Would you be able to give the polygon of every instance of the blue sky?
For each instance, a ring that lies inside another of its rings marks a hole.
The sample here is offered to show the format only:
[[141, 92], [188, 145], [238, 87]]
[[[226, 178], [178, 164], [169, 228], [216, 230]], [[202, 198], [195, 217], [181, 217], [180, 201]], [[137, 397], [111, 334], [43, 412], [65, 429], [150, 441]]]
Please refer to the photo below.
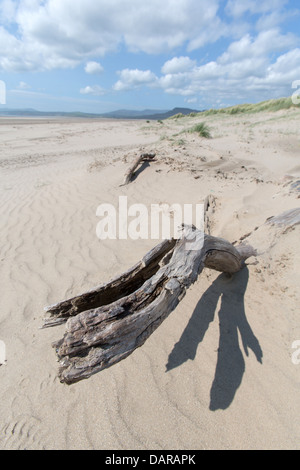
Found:
[[293, 93], [292, 83], [300, 80], [300, 1], [294, 0], [140, 0], [0, 0], [0, 80], [6, 84], [6, 103], [0, 104], [0, 108], [33, 108], [43, 111], [77, 111], [99, 113], [120, 109], [170, 109], [174, 107], [189, 107], [195, 109], [203, 109], [289, 96]]

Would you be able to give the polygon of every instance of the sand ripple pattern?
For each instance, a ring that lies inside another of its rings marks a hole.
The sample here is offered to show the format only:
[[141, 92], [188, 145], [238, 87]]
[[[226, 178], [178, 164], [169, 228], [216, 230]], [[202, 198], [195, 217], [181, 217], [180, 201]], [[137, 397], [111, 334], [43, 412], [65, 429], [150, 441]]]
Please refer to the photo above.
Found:
[[[299, 448], [299, 369], [291, 362], [291, 343], [300, 338], [299, 319], [299, 253], [293, 248], [298, 246], [299, 228], [287, 233], [280, 247], [235, 278], [227, 280], [215, 273], [205, 272], [191, 288], [178, 307], [143, 346], [124, 361], [82, 382], [68, 387], [60, 384], [57, 378], [57, 362], [50, 344], [62, 336], [65, 326], [40, 331], [44, 306], [89, 289], [122, 272], [140, 259], [157, 242], [152, 240], [98, 240], [96, 233], [98, 204], [109, 202], [117, 206], [119, 195], [127, 195], [129, 204], [140, 203], [200, 203], [209, 193], [217, 197], [216, 213], [212, 225], [213, 233], [233, 241], [263, 222], [266, 217], [299, 205], [298, 193], [287, 190], [297, 178], [296, 140], [280, 139], [280, 147], [284, 160], [278, 158], [278, 131], [284, 123], [288, 132], [297, 132], [298, 122], [288, 113], [285, 118], [265, 119], [247, 116], [242, 123], [237, 117], [211, 118], [212, 139], [206, 143], [189, 133], [182, 133], [186, 121], [158, 123], [91, 121], [10, 122], [1, 124], [0, 191], [0, 267], [1, 285], [0, 308], [0, 340], [6, 343], [7, 363], [0, 367], [0, 449], [218, 449]], [[159, 160], [142, 171], [128, 187], [119, 187], [130, 160], [139, 152], [157, 150]], [[287, 179], [281, 174], [283, 167], [289, 175]]]

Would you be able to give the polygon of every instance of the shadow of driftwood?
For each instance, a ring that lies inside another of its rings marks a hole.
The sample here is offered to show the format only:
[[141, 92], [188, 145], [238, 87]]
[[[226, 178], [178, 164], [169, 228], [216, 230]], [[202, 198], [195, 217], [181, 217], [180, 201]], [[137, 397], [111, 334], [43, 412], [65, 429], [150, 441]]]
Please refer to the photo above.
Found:
[[148, 161], [144, 161], [146, 162], [143, 162], [141, 166], [135, 171], [131, 179], [131, 181], [134, 181], [146, 168], [150, 166], [150, 163]]
[[245, 353], [248, 357], [248, 347], [252, 350], [258, 361], [262, 362], [262, 351], [258, 341], [251, 329], [246, 317], [244, 305], [244, 296], [248, 282], [249, 272], [247, 267], [241, 271], [232, 277], [222, 274], [216, 279], [199, 300], [190, 320], [179, 341], [174, 347], [168, 358], [167, 371], [179, 366], [189, 359], [194, 359], [198, 345], [203, 339], [210, 323], [214, 318], [219, 298], [221, 298], [221, 304], [219, 312], [219, 319], [220, 335], [216, 370], [210, 393], [210, 410], [225, 409], [230, 405], [241, 382], [245, 369], [245, 361], [239, 345], [239, 332]]

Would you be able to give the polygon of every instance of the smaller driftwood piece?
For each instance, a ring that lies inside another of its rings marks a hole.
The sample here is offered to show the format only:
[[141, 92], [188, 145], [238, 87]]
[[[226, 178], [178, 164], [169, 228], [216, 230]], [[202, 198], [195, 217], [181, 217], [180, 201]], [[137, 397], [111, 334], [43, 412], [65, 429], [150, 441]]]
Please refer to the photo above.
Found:
[[184, 226], [181, 239], [163, 241], [146, 254], [142, 260], [126, 272], [107, 283], [78, 296], [51, 306], [46, 309], [50, 317], [45, 320], [44, 327], [53, 326], [66, 321], [66, 331], [63, 338], [53, 344], [60, 362], [59, 377], [61, 382], [71, 384], [86, 378], [122, 360], [143, 344], [146, 340], [175, 308], [184, 296], [188, 287], [195, 282], [204, 267], [227, 273], [237, 273], [244, 265], [244, 260], [257, 253], [252, 247], [244, 244], [235, 247], [226, 240], [208, 235], [192, 227]]
[[129, 184], [129, 183], [132, 179], [137, 168], [142, 162], [149, 162], [154, 161], [156, 154], [152, 153], [144, 153], [135, 159], [135, 160], [129, 168], [125, 174], [124, 182], [121, 186]]

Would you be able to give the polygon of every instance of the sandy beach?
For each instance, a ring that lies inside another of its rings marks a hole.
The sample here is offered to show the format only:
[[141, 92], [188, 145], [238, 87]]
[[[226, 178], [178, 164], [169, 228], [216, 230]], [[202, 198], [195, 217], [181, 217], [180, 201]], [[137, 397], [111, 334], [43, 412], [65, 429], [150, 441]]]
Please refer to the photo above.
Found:
[[[300, 367], [295, 342], [300, 340], [300, 271], [299, 224], [291, 228], [265, 225], [267, 218], [300, 206], [299, 191], [300, 167], [299, 108], [286, 110], [246, 114], [185, 117], [163, 121], [123, 120], [0, 118], [0, 199], [1, 255], [0, 339], [6, 346], [6, 363], [0, 367], [0, 449], [104, 449], [109, 450], [170, 449], [300, 449]], [[44, 307], [90, 289], [125, 271], [142, 258], [145, 253], [158, 243], [154, 240], [100, 240], [96, 234], [98, 206], [103, 203], [118, 204], [119, 196], [127, 196], [129, 204], [199, 204], [209, 195], [215, 198], [215, 207], [209, 221], [210, 233], [234, 243], [246, 235], [259, 254], [249, 259], [247, 267], [230, 278], [206, 268], [177, 307], [144, 344], [126, 359], [88, 379], [69, 386], [61, 383], [57, 377], [58, 363], [52, 343], [64, 335], [65, 325], [43, 329]], [[156, 160], [139, 172], [130, 184], [120, 187], [126, 171], [135, 158], [143, 152], [156, 152]], [[203, 121], [210, 127], [211, 139], [206, 139], [188, 130]]]

